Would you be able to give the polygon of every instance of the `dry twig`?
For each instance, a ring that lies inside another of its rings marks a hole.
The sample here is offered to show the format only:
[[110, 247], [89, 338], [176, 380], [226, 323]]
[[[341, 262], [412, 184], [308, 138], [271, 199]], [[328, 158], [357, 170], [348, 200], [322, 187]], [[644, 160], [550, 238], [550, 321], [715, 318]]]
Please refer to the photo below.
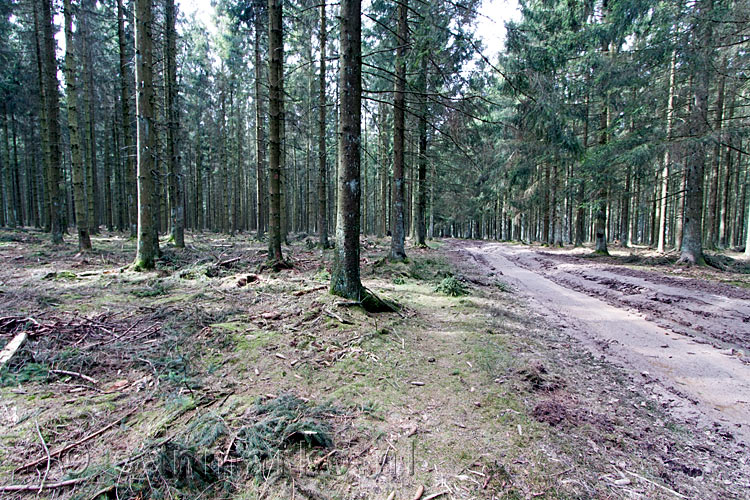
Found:
[[[58, 456], [73, 448], [90, 440], [102, 434], [112, 428], [137, 411], [137, 407], [115, 421], [95, 432], [84, 437], [75, 442], [49, 453], [49, 458]], [[39, 459], [27, 463], [17, 468], [14, 472], [17, 473], [21, 471], [38, 465], [45, 461], [47, 457]]]

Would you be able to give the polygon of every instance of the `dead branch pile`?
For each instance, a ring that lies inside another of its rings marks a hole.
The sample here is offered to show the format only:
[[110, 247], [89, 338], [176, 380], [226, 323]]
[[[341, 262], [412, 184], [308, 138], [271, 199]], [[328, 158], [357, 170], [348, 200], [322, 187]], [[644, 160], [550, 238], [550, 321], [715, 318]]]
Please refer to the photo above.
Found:
[[145, 351], [153, 349], [158, 342], [148, 342], [158, 337], [163, 324], [162, 314], [143, 314], [137, 320], [104, 313], [89, 317], [74, 315], [48, 316], [44, 320], [18, 316], [0, 318], [0, 339], [11, 338], [22, 332], [26, 333], [28, 340], [7, 363], [7, 373], [3, 376], [21, 375], [17, 382], [29, 380], [29, 372], [36, 371], [43, 372], [45, 367], [48, 372], [63, 375], [76, 375], [91, 382], [98, 374], [119, 370], [139, 357], [143, 357]]

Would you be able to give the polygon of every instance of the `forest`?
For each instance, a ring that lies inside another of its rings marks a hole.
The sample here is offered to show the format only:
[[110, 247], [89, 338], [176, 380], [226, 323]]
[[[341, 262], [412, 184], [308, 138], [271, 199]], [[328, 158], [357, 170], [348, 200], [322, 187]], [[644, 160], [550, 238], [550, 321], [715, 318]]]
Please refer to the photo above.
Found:
[[[0, 5], [0, 395], [0, 497], [308, 499], [559, 498], [744, 498], [750, 486], [750, 113], [750, 3], [746, 0], [337, 0], [5, 0]], [[481, 26], [504, 33], [503, 43], [482, 36]]]

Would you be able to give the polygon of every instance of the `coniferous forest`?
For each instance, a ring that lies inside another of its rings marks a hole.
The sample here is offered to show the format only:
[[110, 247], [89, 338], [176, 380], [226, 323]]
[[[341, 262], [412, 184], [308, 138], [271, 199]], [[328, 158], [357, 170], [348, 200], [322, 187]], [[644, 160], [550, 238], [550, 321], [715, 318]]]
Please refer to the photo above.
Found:
[[[522, 0], [511, 2], [472, 0], [210, 0], [196, 8], [187, 0], [6, 0], [0, 3], [0, 438], [0, 498], [92, 498], [382, 499], [485, 498], [743, 498], [750, 489], [747, 453], [750, 437], [750, 6], [748, 0]], [[502, 47], [479, 34], [487, 23], [505, 35]]]

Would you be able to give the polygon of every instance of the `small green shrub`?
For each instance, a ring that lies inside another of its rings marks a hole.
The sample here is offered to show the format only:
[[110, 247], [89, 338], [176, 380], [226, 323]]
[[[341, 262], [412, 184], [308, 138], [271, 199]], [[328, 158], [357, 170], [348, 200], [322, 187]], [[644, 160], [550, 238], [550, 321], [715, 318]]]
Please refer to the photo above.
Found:
[[329, 282], [331, 278], [331, 277], [330, 273], [324, 268], [322, 268], [314, 275], [313, 279], [320, 282]]
[[507, 293], [512, 293], [514, 290], [509, 284], [499, 280], [495, 282], [495, 286], [502, 292]]
[[468, 295], [469, 291], [465, 284], [460, 281], [452, 276], [450, 276], [443, 279], [440, 284], [436, 287], [435, 291], [449, 296], [456, 297], [461, 296]]

